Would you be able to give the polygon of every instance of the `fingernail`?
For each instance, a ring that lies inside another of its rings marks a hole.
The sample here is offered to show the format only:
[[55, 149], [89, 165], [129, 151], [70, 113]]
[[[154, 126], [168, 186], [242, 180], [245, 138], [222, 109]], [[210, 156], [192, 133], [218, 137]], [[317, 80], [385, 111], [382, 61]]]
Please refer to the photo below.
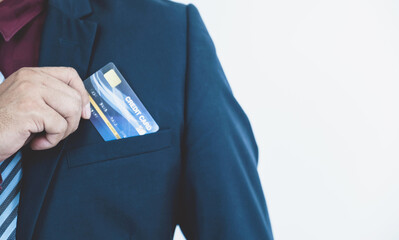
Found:
[[91, 112], [90, 103], [89, 103], [85, 106], [84, 111], [84, 116], [86, 119], [90, 119], [91, 115]]

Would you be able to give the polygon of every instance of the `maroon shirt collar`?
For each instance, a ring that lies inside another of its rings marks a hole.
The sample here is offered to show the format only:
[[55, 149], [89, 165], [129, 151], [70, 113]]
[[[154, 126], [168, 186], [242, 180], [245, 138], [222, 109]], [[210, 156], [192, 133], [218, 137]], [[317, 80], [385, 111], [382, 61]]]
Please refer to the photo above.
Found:
[[3, 2], [0, 2], [0, 32], [6, 42], [10, 41], [13, 36], [33, 19], [43, 11], [44, 7], [45, 0], [3, 0]]

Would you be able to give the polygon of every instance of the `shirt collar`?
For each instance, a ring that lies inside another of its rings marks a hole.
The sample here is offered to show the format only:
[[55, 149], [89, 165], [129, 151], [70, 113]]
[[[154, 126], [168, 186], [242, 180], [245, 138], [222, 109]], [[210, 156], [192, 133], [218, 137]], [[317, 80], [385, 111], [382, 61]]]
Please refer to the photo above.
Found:
[[0, 33], [7, 42], [11, 40], [15, 34], [41, 13], [44, 7], [44, 0], [4, 0], [0, 4]]

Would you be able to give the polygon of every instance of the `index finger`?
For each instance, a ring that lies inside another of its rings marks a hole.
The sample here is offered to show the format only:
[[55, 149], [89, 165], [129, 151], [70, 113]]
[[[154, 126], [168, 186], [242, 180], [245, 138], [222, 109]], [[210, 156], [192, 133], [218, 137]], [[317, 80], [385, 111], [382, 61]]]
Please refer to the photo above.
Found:
[[50, 75], [50, 76], [59, 80], [63, 82], [78, 91], [81, 96], [82, 100], [82, 117], [88, 119], [90, 118], [90, 112], [91, 114], [90, 108], [89, 95], [85, 88], [82, 80], [75, 69], [70, 67], [40, 67], [34, 69], [42, 72], [42, 73]]

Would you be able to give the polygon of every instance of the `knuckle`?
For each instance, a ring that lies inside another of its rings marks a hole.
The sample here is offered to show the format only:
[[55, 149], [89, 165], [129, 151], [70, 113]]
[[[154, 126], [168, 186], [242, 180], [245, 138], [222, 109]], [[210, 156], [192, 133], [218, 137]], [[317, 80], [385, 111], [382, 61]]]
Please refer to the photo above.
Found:
[[30, 101], [26, 100], [23, 103], [23, 104], [18, 105], [22, 108], [24, 109], [22, 110], [29, 110], [36, 109], [37, 105], [38, 104], [34, 101]]
[[71, 72], [69, 73], [74, 74], [78, 72], [72, 67], [65, 67], [65, 70]]
[[31, 117], [30, 121], [27, 122], [27, 125], [29, 129], [34, 131], [35, 132], [40, 132], [44, 130], [43, 122], [38, 113], [36, 115], [34, 111], [32, 114], [31, 112]]
[[61, 121], [59, 125], [60, 131], [60, 132], [65, 133], [67, 131], [68, 127], [68, 125], [66, 121]]
[[78, 91], [74, 90], [76, 89], [71, 88], [72, 92], [71, 90], [71, 97], [72, 97], [74, 101], [79, 102], [77, 101], [81, 101], [81, 96]]
[[80, 117], [81, 109], [80, 105], [79, 105], [75, 107], [74, 106], [73, 111], [74, 115], [77, 116], [79, 115]]
[[19, 69], [16, 73], [16, 78], [19, 79], [26, 79], [28, 75], [29, 76], [35, 73], [33, 69], [31, 69], [33, 68], [23, 67]]
[[80, 94], [76, 93], [76, 96], [74, 96], [74, 100], [72, 105], [71, 103], [71, 107], [73, 107], [73, 110], [77, 112], [80, 112], [81, 111], [82, 103], [82, 98]]
[[20, 75], [24, 75], [26, 73], [30, 71], [31, 70], [27, 67], [23, 67], [19, 69], [19, 71], [18, 69], [16, 73]]
[[75, 112], [80, 112], [81, 110], [81, 101], [79, 99], [75, 99], [75, 100], [71, 106], [72, 107], [74, 112], [77, 113]]
[[[42, 121], [44, 116], [43, 117], [43, 112], [41, 108], [36, 104], [31, 104], [32, 108], [30, 108], [26, 110], [28, 112], [32, 119], [38, 120]], [[28, 105], [27, 109], [28, 107], [29, 107]]]
[[82, 101], [82, 97], [79, 93], [75, 91], [75, 98], [77, 101], [77, 102], [81, 103]]
[[34, 84], [27, 80], [29, 79], [21, 79], [25, 81], [20, 81], [18, 87], [19, 91], [25, 92], [27, 91], [31, 91], [35, 88], [35, 84]]
[[79, 115], [80, 115], [80, 111], [81, 111], [79, 103], [78, 105], [76, 100], [71, 103], [67, 105], [69, 106], [67, 110], [68, 114], [68, 116], [73, 117]]
[[67, 72], [68, 76], [72, 78], [73, 77], [77, 76], [78, 74], [76, 70], [74, 68], [70, 67], [64, 67], [64, 70]]
[[23, 103], [19, 104], [20, 110], [22, 110], [24, 112], [30, 113], [32, 115], [37, 113], [40, 107], [40, 102], [36, 99], [26, 98], [21, 102]]
[[68, 117], [72, 117], [74, 114], [74, 108], [70, 106], [69, 107], [65, 109], [66, 116]]

